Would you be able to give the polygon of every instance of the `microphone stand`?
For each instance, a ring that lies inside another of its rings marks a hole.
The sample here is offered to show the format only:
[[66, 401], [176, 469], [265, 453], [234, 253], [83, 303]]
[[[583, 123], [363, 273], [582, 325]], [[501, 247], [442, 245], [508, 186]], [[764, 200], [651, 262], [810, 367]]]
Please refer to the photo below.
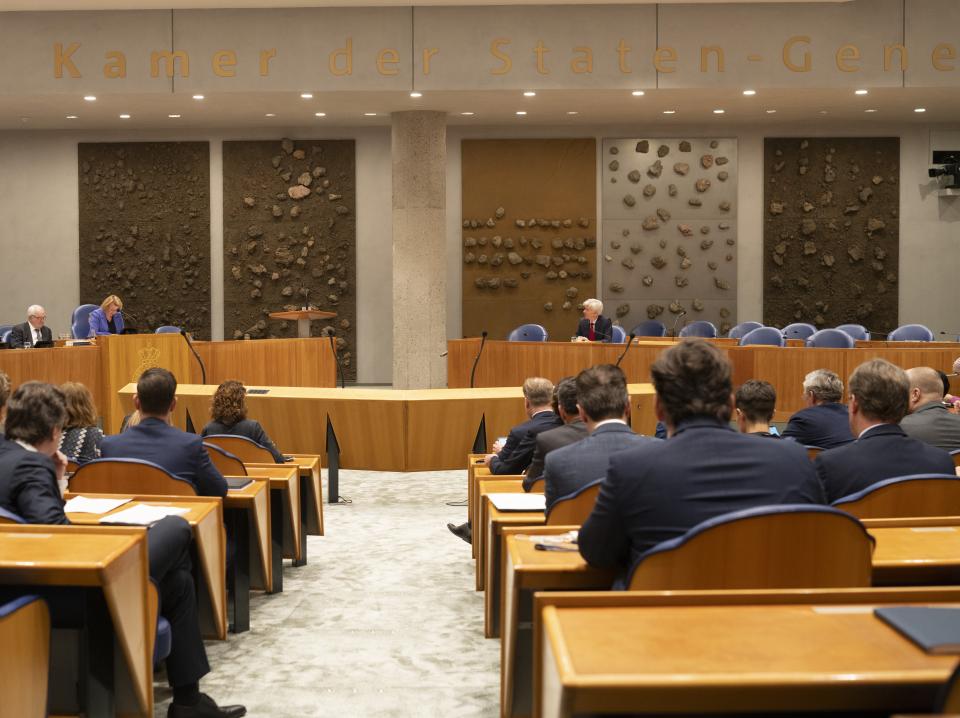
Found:
[[206, 372], [204, 364], [199, 354], [196, 350], [191, 341], [186, 330], [181, 329], [180, 334], [185, 340], [188, 347], [196, 359], [200, 366], [202, 378], [201, 384], [206, 384]]
[[626, 347], [617, 360], [615, 366], [619, 367], [623, 359], [631, 347], [632, 343], [635, 338], [635, 335], [632, 331], [627, 340], [627, 345]]
[[677, 324], [681, 318], [685, 316], [687, 312], [684, 310], [679, 313], [675, 319], [671, 332], [673, 338], [677, 338]]
[[487, 338], [488, 333], [485, 329], [481, 334], [481, 344], [472, 366], [470, 378], [470, 389], [474, 388], [475, 372]]

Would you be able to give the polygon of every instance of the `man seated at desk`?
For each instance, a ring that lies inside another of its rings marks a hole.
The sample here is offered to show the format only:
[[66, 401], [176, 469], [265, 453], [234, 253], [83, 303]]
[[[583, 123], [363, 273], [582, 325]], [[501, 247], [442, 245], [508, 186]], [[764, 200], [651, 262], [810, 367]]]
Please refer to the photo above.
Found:
[[594, 510], [579, 531], [579, 551], [589, 564], [599, 567], [616, 567], [625, 572], [643, 552], [661, 542], [681, 535], [701, 522], [724, 513], [753, 507], [790, 503], [823, 504], [823, 493], [803, 447], [793, 442], [763, 441], [733, 431], [729, 425], [734, 403], [731, 362], [717, 347], [702, 339], [687, 339], [663, 352], [651, 367], [657, 417], [666, 424], [670, 438], [663, 442], [650, 442], [612, 455]]
[[[63, 394], [57, 387], [39, 382], [29, 382], [20, 386], [10, 400], [5, 422], [6, 439], [0, 440], [0, 506], [35, 524], [70, 524], [65, 514], [61, 490], [65, 485], [66, 457], [57, 450], [66, 414]], [[181, 517], [167, 517], [150, 527], [147, 536], [150, 576], [158, 584], [161, 613], [171, 624], [172, 647], [166, 662], [168, 679], [173, 689], [173, 701], [168, 710], [168, 718], [229, 718], [246, 715], [246, 708], [240, 705], [219, 707], [210, 697], [199, 692], [199, 679], [210, 671], [199, 625], [198, 610], [190, 559], [191, 527]], [[5, 376], [0, 376], [0, 402], [6, 403], [9, 384]], [[57, 599], [53, 598], [52, 607], [56, 616]], [[0, 403], [0, 420], [6, 411]]]
[[606, 343], [611, 342], [613, 334], [613, 324], [611, 319], [602, 316], [603, 306], [601, 301], [591, 297], [583, 302], [583, 317], [579, 322], [574, 341], [598, 341]]
[[735, 409], [737, 426], [740, 433], [769, 438], [781, 438], [776, 434], [772, 432], [770, 424], [775, 413], [776, 399], [776, 392], [774, 387], [767, 381], [751, 379], [743, 383], [737, 390], [735, 397]]
[[523, 480], [523, 489], [528, 492], [532, 489], [535, 482], [542, 477], [546, 455], [554, 450], [570, 444], [578, 442], [588, 435], [587, 426], [580, 417], [577, 401], [577, 385], [574, 377], [565, 377], [555, 386], [553, 408], [563, 422], [564, 425], [539, 433], [536, 438], [536, 446], [533, 457]]
[[795, 440], [802, 445], [830, 449], [852, 442], [854, 437], [850, 430], [847, 408], [841, 401], [843, 394], [843, 382], [837, 374], [827, 369], [819, 369], [808, 373], [804, 379], [802, 387], [805, 407], [791, 416], [783, 432], [783, 438]]
[[138, 425], [129, 428], [121, 434], [105, 437], [101, 446], [101, 458], [131, 458], [144, 460], [157, 464], [172, 474], [191, 483], [200, 496], [226, 496], [227, 484], [222, 475], [212, 463], [200, 437], [183, 431], [170, 424], [171, 415], [176, 405], [176, 380], [172, 373], [163, 368], [153, 368], [143, 372], [138, 381], [134, 404], [141, 417]]
[[8, 343], [11, 347], [18, 348], [28, 346], [32, 347], [41, 342], [52, 342], [53, 338], [51, 329], [45, 325], [46, 313], [43, 307], [39, 305], [31, 305], [27, 311], [27, 321], [12, 328], [9, 336]]
[[960, 450], [960, 415], [952, 413], [944, 400], [946, 391], [944, 382], [937, 371], [929, 367], [917, 367], [907, 370], [907, 375], [910, 382], [910, 396], [909, 413], [901, 422], [901, 428], [911, 437], [947, 451]]

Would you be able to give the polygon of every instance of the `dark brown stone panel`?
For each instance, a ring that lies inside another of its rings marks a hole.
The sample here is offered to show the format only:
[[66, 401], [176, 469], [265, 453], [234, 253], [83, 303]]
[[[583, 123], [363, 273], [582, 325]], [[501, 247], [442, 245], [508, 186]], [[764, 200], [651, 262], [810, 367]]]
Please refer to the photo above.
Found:
[[147, 332], [165, 324], [183, 327], [201, 339], [210, 339], [210, 268], [209, 145], [204, 142], [141, 142], [135, 143], [79, 143], [79, 192], [80, 302], [98, 304], [110, 293], [122, 298], [128, 326]]
[[890, 331], [898, 325], [899, 253], [899, 138], [767, 138], [765, 142], [764, 251], [764, 324], [781, 327], [796, 321], [809, 322], [821, 328], [856, 322], [876, 331]]
[[283, 337], [297, 337], [297, 323], [269, 319], [269, 312], [301, 308], [308, 303], [322, 310], [338, 312], [335, 319], [312, 322], [313, 335], [322, 336], [334, 329], [346, 379], [356, 379], [356, 220], [355, 143], [351, 140], [270, 140], [223, 142], [224, 211], [224, 339]]

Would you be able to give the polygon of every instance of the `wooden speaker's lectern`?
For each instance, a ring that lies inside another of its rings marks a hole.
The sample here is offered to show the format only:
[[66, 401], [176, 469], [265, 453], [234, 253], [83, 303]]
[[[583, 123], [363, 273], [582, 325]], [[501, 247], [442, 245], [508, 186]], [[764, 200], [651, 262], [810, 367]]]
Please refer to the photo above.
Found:
[[268, 315], [270, 318], [290, 321], [295, 320], [298, 322], [298, 337], [303, 338], [309, 338], [311, 334], [310, 321], [317, 319], [322, 319], [333, 318], [337, 316], [336, 312], [331, 312], [309, 309], [291, 311], [273, 312]]

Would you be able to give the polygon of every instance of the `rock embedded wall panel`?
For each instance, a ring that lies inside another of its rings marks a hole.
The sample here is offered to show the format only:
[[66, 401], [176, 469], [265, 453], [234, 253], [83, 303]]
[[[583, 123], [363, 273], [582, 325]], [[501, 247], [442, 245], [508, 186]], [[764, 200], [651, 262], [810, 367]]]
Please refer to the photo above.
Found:
[[334, 331], [346, 379], [356, 379], [356, 202], [355, 143], [351, 140], [282, 140], [270, 141], [232, 141], [223, 143], [224, 211], [224, 327], [225, 339], [297, 337], [297, 323], [269, 319], [268, 313], [285, 309], [299, 309], [307, 304], [339, 314], [335, 319], [314, 321], [311, 329], [316, 337]]
[[848, 323], [862, 324], [877, 331], [890, 331], [898, 325], [899, 218], [899, 138], [769, 138], [765, 139], [764, 255], [764, 324], [781, 326], [801, 320], [823, 328]]
[[669, 330], [695, 320], [710, 320], [724, 333], [736, 320], [737, 240], [737, 141], [729, 138], [604, 138], [602, 152], [602, 247], [600, 261], [605, 314], [612, 317], [628, 332], [643, 320], [656, 319], [664, 323]]
[[205, 142], [151, 142], [143, 143], [78, 143], [79, 205], [80, 303], [99, 304], [106, 295], [117, 294], [123, 300], [128, 326], [145, 331], [167, 324], [186, 328], [198, 339], [210, 339], [210, 256], [209, 145]]

